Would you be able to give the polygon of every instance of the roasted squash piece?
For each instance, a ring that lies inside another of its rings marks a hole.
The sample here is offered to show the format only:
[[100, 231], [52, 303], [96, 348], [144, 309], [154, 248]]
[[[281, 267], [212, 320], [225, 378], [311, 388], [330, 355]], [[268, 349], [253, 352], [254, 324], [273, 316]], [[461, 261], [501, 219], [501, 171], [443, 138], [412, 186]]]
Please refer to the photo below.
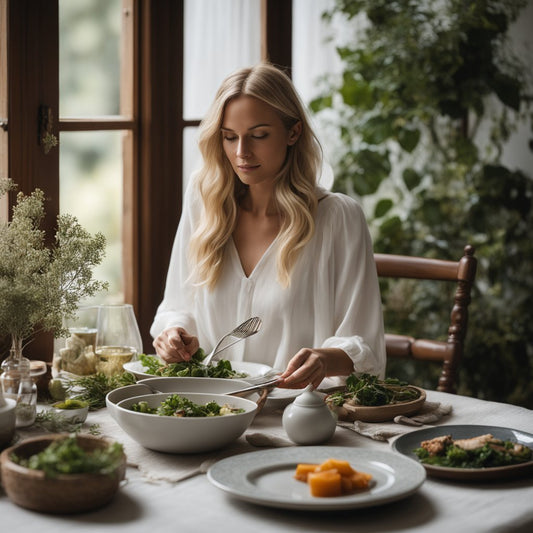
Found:
[[355, 473], [355, 472], [348, 461], [330, 458], [319, 465], [317, 471], [323, 471], [335, 469], [343, 476], [349, 476]]
[[301, 463], [297, 465], [294, 477], [300, 481], [307, 482], [308, 478], [308, 474], [316, 471], [316, 468], [320, 465], [316, 464]]
[[310, 489], [311, 495], [317, 497], [331, 497], [340, 496], [342, 493], [341, 476], [339, 472], [335, 470], [327, 470], [324, 471], [309, 473], [308, 478], [308, 482]]
[[360, 489], [364, 489], [368, 488], [370, 480], [372, 479], [372, 476], [368, 473], [356, 471], [350, 478], [352, 485], [352, 490]]
[[340, 460], [331, 458], [319, 464], [303, 463], [298, 464], [295, 471], [294, 478], [300, 481], [307, 482], [310, 488], [311, 495], [319, 497], [326, 497], [339, 496], [343, 494], [348, 494], [353, 491], [367, 489], [372, 478], [370, 474], [358, 471], [353, 469], [348, 461]]

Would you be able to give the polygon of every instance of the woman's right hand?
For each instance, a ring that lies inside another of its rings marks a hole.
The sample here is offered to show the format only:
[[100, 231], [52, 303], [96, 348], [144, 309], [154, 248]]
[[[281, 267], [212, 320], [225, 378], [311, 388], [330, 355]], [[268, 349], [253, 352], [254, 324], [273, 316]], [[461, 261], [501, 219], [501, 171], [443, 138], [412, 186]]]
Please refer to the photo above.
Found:
[[158, 336], [154, 339], [153, 344], [157, 354], [166, 362], [169, 363], [185, 361], [189, 361], [199, 348], [199, 341], [197, 337], [189, 335], [185, 329], [181, 327], [171, 327], [166, 329]]

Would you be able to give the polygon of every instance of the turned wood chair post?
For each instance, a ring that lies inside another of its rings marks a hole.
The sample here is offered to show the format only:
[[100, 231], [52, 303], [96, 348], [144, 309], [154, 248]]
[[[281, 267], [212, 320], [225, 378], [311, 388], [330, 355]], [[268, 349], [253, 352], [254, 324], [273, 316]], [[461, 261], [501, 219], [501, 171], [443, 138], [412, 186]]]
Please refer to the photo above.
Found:
[[449, 357], [444, 361], [441, 375], [439, 381], [438, 390], [449, 392], [455, 392], [455, 386], [459, 364], [463, 356], [465, 339], [468, 321], [468, 307], [471, 302], [471, 292], [473, 281], [475, 277], [477, 265], [477, 261], [474, 255], [474, 248], [468, 244], [464, 250], [464, 256], [460, 259], [458, 269], [458, 282], [454, 298], [454, 303], [450, 315], [450, 325], [448, 331], [448, 343], [451, 352]]
[[475, 248], [468, 244], [464, 249], [464, 256], [458, 261], [454, 261], [386, 254], [375, 254], [376, 266], [379, 277], [392, 278], [404, 278], [452, 282], [456, 283], [453, 306], [451, 310], [447, 341], [419, 339], [404, 335], [386, 333], [387, 357], [399, 357], [430, 361], [442, 361], [442, 368], [438, 383], [437, 390], [452, 393], [456, 392], [456, 382], [459, 364], [462, 358], [463, 354], [468, 321], [468, 307], [471, 301], [470, 295], [475, 277], [477, 265], [477, 260], [474, 256]]

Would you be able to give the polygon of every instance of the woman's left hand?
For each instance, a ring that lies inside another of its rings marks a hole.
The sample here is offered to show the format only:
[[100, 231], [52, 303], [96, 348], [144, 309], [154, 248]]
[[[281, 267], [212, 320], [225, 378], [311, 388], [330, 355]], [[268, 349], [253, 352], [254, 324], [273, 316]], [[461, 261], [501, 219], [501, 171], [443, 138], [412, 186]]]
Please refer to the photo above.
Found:
[[290, 360], [285, 371], [280, 375], [281, 381], [279, 385], [281, 387], [295, 389], [303, 388], [310, 384], [317, 388], [326, 376], [339, 375], [349, 375], [353, 370], [353, 362], [343, 350], [335, 348], [324, 348], [320, 349], [302, 348]]

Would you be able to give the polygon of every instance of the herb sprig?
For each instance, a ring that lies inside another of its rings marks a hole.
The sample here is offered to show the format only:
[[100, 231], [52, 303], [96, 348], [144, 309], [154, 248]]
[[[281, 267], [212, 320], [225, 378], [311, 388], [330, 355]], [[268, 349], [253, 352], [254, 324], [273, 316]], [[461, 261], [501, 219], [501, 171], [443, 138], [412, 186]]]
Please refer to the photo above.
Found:
[[84, 376], [80, 376], [70, 381], [67, 386], [67, 394], [69, 398], [87, 402], [90, 410], [96, 410], [105, 407], [105, 398], [108, 393], [113, 390], [120, 387], [136, 383], [136, 379], [134, 375], [128, 372], [110, 376], [100, 373]]
[[[81, 422], [74, 421], [70, 418], [60, 413], [47, 409], [45, 409], [37, 413], [33, 427], [41, 429], [51, 433], [76, 433], [81, 432], [84, 424]], [[88, 433], [92, 435], [97, 435], [101, 434], [99, 424], [93, 424], [89, 426]]]

